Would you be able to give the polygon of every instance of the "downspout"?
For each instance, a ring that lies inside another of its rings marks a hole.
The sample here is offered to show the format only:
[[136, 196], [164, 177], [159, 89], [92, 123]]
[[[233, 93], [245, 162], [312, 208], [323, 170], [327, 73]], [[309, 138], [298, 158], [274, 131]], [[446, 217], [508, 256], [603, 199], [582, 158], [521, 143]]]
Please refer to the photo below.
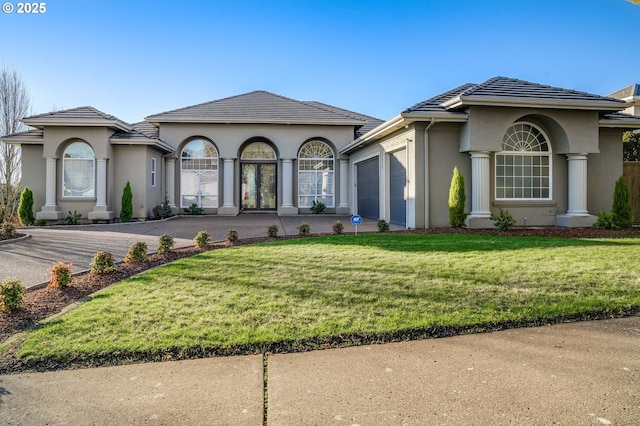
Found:
[[429, 194], [430, 190], [429, 183], [429, 167], [428, 163], [429, 159], [429, 146], [428, 131], [436, 122], [435, 118], [431, 118], [429, 125], [424, 129], [424, 196], [424, 209], [425, 207], [424, 218], [425, 228], [429, 228], [430, 224], [429, 209], [430, 211]]

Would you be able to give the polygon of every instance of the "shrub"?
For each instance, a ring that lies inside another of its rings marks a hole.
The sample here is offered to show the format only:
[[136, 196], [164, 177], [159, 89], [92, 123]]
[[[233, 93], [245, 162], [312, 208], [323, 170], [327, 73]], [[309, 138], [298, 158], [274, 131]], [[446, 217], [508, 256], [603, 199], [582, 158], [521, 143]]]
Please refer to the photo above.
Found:
[[120, 221], [123, 222], [128, 222], [132, 221], [133, 217], [133, 202], [131, 186], [128, 180], [124, 188], [121, 200], [121, 204]]
[[10, 312], [18, 310], [22, 306], [23, 300], [26, 290], [25, 286], [22, 281], [15, 278], [6, 278], [0, 285], [0, 308]]
[[493, 222], [494, 226], [497, 230], [502, 232], [511, 230], [516, 223], [515, 219], [508, 210], [503, 210], [501, 207], [497, 216], [492, 213], [490, 217]]
[[312, 206], [310, 209], [311, 213], [316, 214], [321, 214], [325, 211], [326, 207], [326, 206], [323, 202], [319, 201], [318, 202], [314, 201], [312, 202]]
[[334, 234], [339, 235], [343, 233], [344, 227], [344, 226], [340, 220], [337, 220], [335, 224], [334, 224], [332, 228]]
[[109, 252], [102, 251], [95, 253], [91, 261], [90, 269], [92, 273], [100, 274], [112, 272], [117, 270], [117, 267], [115, 263], [114, 255]]
[[310, 236], [311, 232], [311, 228], [309, 224], [305, 222], [304, 222], [299, 226], [297, 227], [299, 236], [306, 237]]
[[165, 198], [165, 201], [159, 205], [155, 206], [152, 210], [155, 219], [164, 219], [171, 216], [172, 214], [171, 207], [169, 202], [167, 198]]
[[9, 237], [14, 237], [16, 228], [15, 227], [12, 223], [8, 222], [7, 222], [2, 225], [2, 233], [3, 233]]
[[74, 211], [74, 212], [69, 211], [67, 216], [64, 220], [67, 224], [71, 225], [75, 225], [78, 224], [82, 215], [75, 210]]
[[36, 219], [34, 223], [35, 226], [45, 226], [47, 222], [47, 220], [45, 219]]
[[226, 241], [231, 244], [233, 244], [237, 242], [239, 238], [238, 233], [235, 229], [229, 229], [227, 235]]
[[451, 181], [448, 200], [450, 224], [453, 227], [464, 227], [467, 215], [464, 210], [466, 201], [464, 177], [458, 171], [457, 167], [454, 167], [453, 174]]
[[50, 281], [47, 287], [58, 288], [65, 288], [71, 283], [72, 279], [72, 264], [66, 264], [63, 262], [56, 262], [52, 267], [49, 272], [50, 272]]
[[203, 230], [198, 233], [194, 239], [194, 245], [199, 248], [202, 248], [207, 246], [210, 242], [211, 238], [210, 234], [206, 231]]
[[619, 228], [613, 215], [609, 213], [604, 210], [602, 210], [598, 215], [596, 222], [593, 224], [593, 228], [597, 229], [614, 230]]
[[173, 251], [174, 243], [174, 239], [170, 235], [165, 233], [159, 237], [159, 244], [158, 248], [157, 253], [162, 254], [169, 253]]
[[612, 208], [611, 214], [616, 224], [620, 228], [629, 228], [632, 224], [632, 219], [631, 196], [629, 187], [623, 177], [621, 177], [615, 183]]
[[33, 194], [31, 190], [27, 187], [25, 187], [21, 194], [18, 210], [18, 215], [19, 221], [22, 226], [28, 226], [33, 225], [35, 221], [35, 217], [33, 211]]
[[275, 225], [270, 225], [267, 230], [267, 233], [270, 238], [278, 238], [279, 228], [278, 226], [274, 224]]
[[200, 215], [202, 214], [204, 210], [203, 208], [198, 206], [196, 203], [192, 203], [189, 207], [183, 209], [185, 213], [185, 214], [192, 215]]
[[146, 243], [142, 242], [136, 242], [131, 246], [124, 259], [124, 262], [144, 262], [148, 260], [147, 247]]
[[384, 219], [380, 219], [379, 221], [378, 219], [377, 225], [378, 231], [382, 233], [384, 232], [388, 232], [389, 230], [389, 225]]

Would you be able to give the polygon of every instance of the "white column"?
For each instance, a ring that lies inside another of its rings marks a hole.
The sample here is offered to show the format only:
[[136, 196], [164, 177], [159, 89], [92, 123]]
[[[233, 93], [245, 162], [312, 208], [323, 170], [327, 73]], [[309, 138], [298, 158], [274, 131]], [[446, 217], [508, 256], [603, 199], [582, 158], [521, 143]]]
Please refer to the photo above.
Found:
[[56, 168], [57, 159], [54, 157], [46, 157], [46, 196], [45, 207], [56, 207], [56, 188], [57, 184], [56, 177], [57, 173]]
[[490, 154], [487, 152], [470, 152], [472, 177], [471, 180], [471, 199], [472, 209], [467, 219], [466, 223], [469, 228], [492, 228], [493, 224], [490, 219], [491, 214], [490, 207]]
[[107, 206], [106, 200], [107, 178], [107, 158], [98, 158], [97, 161], [97, 180], [96, 184], [97, 188], [96, 199], [96, 207], [103, 207], [103, 208]]
[[165, 172], [166, 194], [168, 203], [171, 207], [175, 207], [175, 203], [174, 199], [175, 193], [175, 158], [169, 157], [165, 159]]
[[567, 154], [568, 162], [568, 206], [567, 215], [572, 216], [581, 216], [588, 215], [587, 206], [587, 154]]
[[297, 215], [298, 211], [297, 207], [293, 205], [293, 186], [294, 182], [293, 175], [293, 159], [282, 159], [282, 202], [281, 206], [278, 206], [278, 215]]
[[223, 160], [224, 174], [223, 201], [223, 207], [234, 207], [234, 190], [233, 192], [234, 184], [234, 158], [226, 158]]
[[339, 159], [340, 169], [340, 197], [339, 204], [338, 208], [346, 208], [348, 214], [349, 204], [349, 197], [348, 176], [348, 172], [349, 160]]

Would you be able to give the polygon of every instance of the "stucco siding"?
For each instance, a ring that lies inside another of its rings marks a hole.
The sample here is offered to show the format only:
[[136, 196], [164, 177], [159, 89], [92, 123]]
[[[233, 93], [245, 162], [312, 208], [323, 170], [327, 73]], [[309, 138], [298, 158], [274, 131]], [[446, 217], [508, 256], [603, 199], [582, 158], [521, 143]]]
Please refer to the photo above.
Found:
[[21, 146], [21, 154], [22, 158], [21, 167], [21, 179], [22, 189], [28, 186], [33, 193], [34, 199], [34, 203], [33, 207], [34, 213], [40, 210], [45, 203], [46, 199], [46, 189], [45, 185], [46, 181], [46, 161], [43, 157], [43, 145], [29, 145], [25, 144]]
[[119, 145], [114, 147], [113, 158], [113, 162], [115, 165], [114, 192], [117, 194], [112, 207], [116, 217], [119, 217], [122, 207], [122, 194], [128, 180], [131, 187], [133, 198], [133, 214], [134, 218], [145, 218], [149, 216], [149, 208], [146, 193], [150, 188], [148, 181], [148, 156], [146, 146]]
[[615, 181], [623, 175], [623, 155], [622, 130], [608, 129], [602, 129], [600, 132], [600, 153], [596, 155], [590, 155], [588, 158], [588, 188], [587, 201], [588, 209], [591, 214], [596, 215], [603, 210], [610, 211], [612, 206]]

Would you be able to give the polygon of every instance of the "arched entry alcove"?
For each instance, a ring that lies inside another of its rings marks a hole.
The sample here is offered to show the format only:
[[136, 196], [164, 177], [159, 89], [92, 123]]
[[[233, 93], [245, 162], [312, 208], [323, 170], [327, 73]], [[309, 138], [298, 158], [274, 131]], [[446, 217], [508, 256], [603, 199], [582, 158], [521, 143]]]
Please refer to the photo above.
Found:
[[269, 141], [264, 139], [252, 139], [245, 144], [241, 149], [240, 156], [240, 189], [241, 209], [244, 211], [275, 211], [277, 207], [277, 152]]

